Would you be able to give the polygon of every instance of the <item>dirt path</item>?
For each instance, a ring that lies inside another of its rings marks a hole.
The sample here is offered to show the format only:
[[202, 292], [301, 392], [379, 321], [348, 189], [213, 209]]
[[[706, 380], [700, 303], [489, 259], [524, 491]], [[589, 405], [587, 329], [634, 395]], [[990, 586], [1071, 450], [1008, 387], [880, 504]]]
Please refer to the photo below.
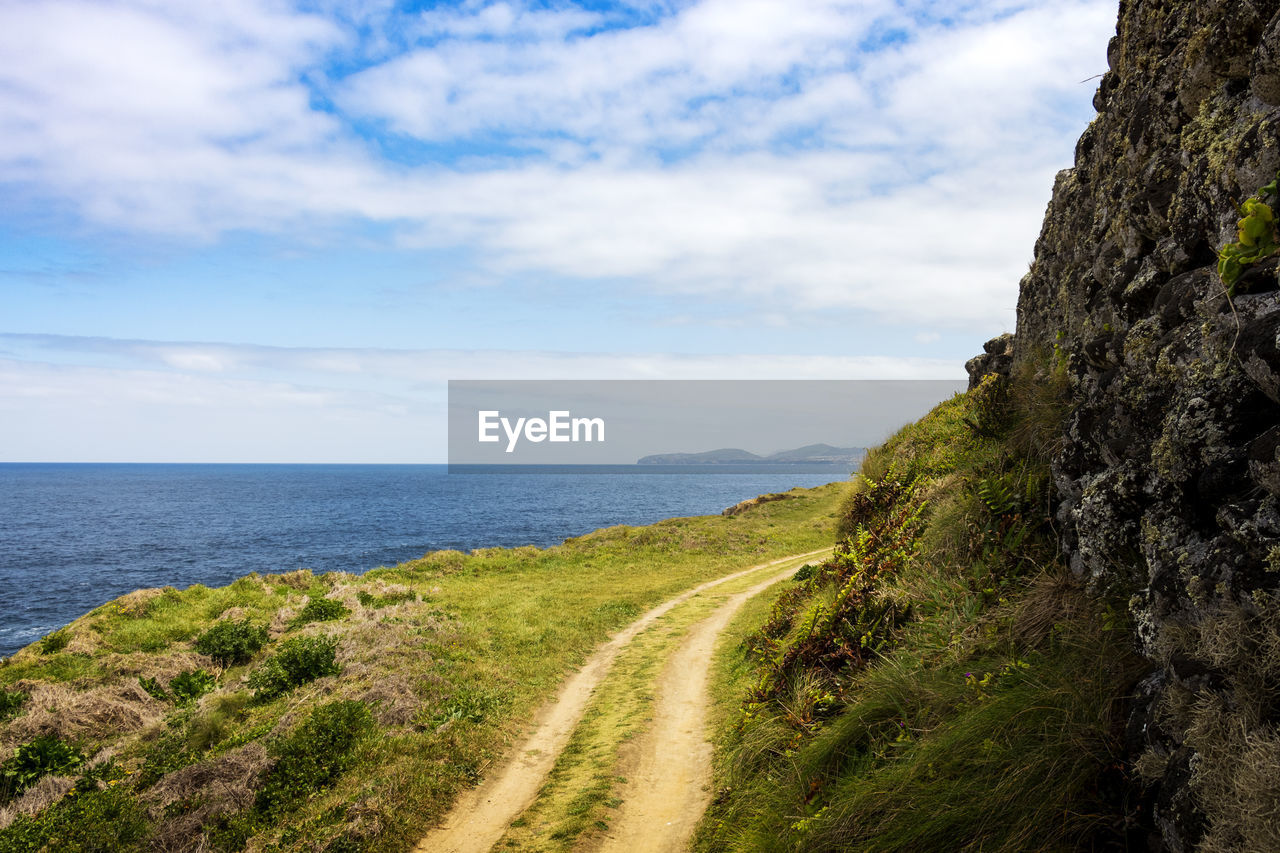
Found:
[[[699, 585], [650, 610], [602, 645], [564, 685], [553, 702], [535, 717], [533, 732], [516, 748], [509, 762], [474, 789], [464, 792], [439, 827], [419, 842], [414, 853], [487, 853], [501, 837], [511, 822], [531, 804], [584, 713], [594, 689], [604, 679], [617, 656], [631, 640], [671, 610], [701, 592], [770, 567], [799, 561], [828, 552], [828, 548], [767, 562]], [[699, 679], [697, 691], [697, 737], [702, 739], [702, 714], [705, 704], [706, 669], [715, 637], [744, 600], [794, 571], [794, 566], [788, 571], [731, 598], [709, 619], [698, 625], [675, 658], [682, 659], [695, 634], [701, 636], [705, 625], [719, 620], [720, 611], [730, 608], [718, 627], [711, 629], [700, 657], [694, 651], [683, 666]], [[658, 703], [665, 705], [667, 678], [666, 674]], [[699, 810], [692, 820], [695, 825], [706, 802], [699, 799]], [[630, 820], [631, 809], [624, 806], [624, 821]], [[701, 786], [695, 770], [690, 783]], [[705, 763], [709, 769], [709, 747]]]
[[707, 739], [706, 722], [708, 695], [709, 663], [718, 637], [746, 601], [794, 573], [789, 569], [727, 599], [707, 618], [694, 626], [668, 661], [659, 684], [652, 726], [638, 745], [638, 765], [623, 789], [621, 811], [598, 850], [606, 853], [674, 853], [685, 849], [711, 798], [712, 747]]

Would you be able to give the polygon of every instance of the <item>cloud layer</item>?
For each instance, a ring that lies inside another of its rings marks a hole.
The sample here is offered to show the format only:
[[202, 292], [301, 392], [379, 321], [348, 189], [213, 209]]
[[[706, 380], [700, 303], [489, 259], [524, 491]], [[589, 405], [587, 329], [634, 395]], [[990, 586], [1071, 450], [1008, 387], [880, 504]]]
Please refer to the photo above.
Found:
[[465, 2], [407, 15], [380, 3], [329, 4], [303, 11], [274, 0], [178, 5], [153, 0], [17, 0], [0, 8], [0, 179], [28, 211], [54, 203], [91, 227], [209, 241], [244, 230], [330, 239], [357, 225], [378, 227], [395, 246], [464, 252], [475, 276], [511, 281], [549, 276], [707, 300], [734, 300], [760, 312], [853, 311], [913, 324], [989, 327], [993, 316], [1006, 317], [1056, 169], [1068, 165], [1072, 142], [1087, 118], [1092, 86], [1079, 82], [1101, 71], [1115, 5], [1097, 0], [967, 3], [722, 0], [593, 11], [567, 5]]
[[202, 343], [0, 334], [0, 445], [7, 449], [5, 461], [444, 462], [447, 446], [446, 381], [454, 379], [912, 379], [964, 378], [954, 365], [936, 360], [840, 357], [680, 356], [656, 354], [289, 348]]

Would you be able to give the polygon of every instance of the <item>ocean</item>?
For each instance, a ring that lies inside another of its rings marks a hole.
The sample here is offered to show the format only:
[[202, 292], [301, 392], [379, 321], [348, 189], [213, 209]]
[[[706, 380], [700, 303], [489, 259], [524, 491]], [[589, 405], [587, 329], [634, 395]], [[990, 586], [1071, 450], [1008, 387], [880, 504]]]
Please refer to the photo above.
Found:
[[605, 526], [648, 524], [668, 517], [711, 514], [758, 494], [819, 485], [849, 477], [848, 466], [800, 465], [664, 466], [614, 466], [586, 469], [560, 468], [541, 472], [449, 473], [446, 465], [7, 464], [0, 464], [0, 652], [4, 657], [99, 605], [133, 589], [159, 586], [222, 585], [251, 572], [282, 572], [300, 569], [359, 572], [416, 558], [431, 550], [527, 545], [549, 546]]

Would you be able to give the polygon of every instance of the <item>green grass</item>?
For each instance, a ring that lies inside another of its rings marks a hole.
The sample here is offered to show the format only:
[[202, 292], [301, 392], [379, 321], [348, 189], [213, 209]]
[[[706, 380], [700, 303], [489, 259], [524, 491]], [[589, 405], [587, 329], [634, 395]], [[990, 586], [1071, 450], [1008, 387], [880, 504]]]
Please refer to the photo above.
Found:
[[[20, 826], [24, 838], [55, 832], [69, 850], [82, 842], [66, 835], [68, 815], [106, 810], [128, 816], [130, 840], [137, 835], [134, 817], [145, 815], [143, 838], [199, 837], [231, 850], [245, 843], [282, 850], [345, 849], [401, 851], [408, 848], [443, 814], [460, 788], [475, 783], [565, 677], [607, 636], [652, 606], [695, 584], [774, 558], [821, 548], [831, 542], [842, 486], [833, 485], [762, 505], [739, 516], [674, 519], [641, 528], [614, 527], [548, 548], [488, 549], [473, 553], [443, 552], [360, 576], [303, 572], [243, 578], [226, 587], [150, 590], [129, 594], [70, 624], [67, 647], [48, 655], [31, 646], [0, 665], [0, 689], [44, 690], [45, 710], [28, 703], [0, 729], [0, 744], [17, 745], [28, 727], [48, 726], [66, 734], [86, 755], [111, 746], [121, 773], [105, 800], [95, 794], [76, 806], [51, 806]], [[326, 779], [326, 786], [264, 812], [233, 805], [253, 801], [266, 782], [265, 774], [233, 774], [279, 751], [313, 710], [332, 702], [358, 702], [369, 711], [375, 728]], [[252, 702], [242, 680], [301, 637], [334, 641], [339, 675], [324, 675], [275, 697]], [[218, 622], [270, 626], [268, 643], [219, 662], [199, 652], [195, 642]], [[201, 669], [217, 675], [217, 689], [183, 708], [153, 699], [139, 685], [139, 678], [170, 685], [176, 676]], [[350, 613], [338, 620], [301, 623], [299, 617], [313, 598], [340, 602]], [[217, 773], [228, 779], [211, 799], [174, 791]], [[0, 850], [18, 836], [0, 829]]]
[[785, 590], [766, 612], [763, 601], [735, 624], [715, 661], [715, 715], [723, 722], [716, 749], [717, 796], [697, 833], [696, 851], [856, 851], [1088, 849], [1124, 841], [1125, 805], [1101, 794], [1126, 785], [1116, 737], [1127, 693], [1143, 668], [1131, 649], [1120, 603], [1091, 598], [1058, 563], [1047, 498], [1048, 459], [1062, 414], [1061, 376], [1017, 377], [1010, 387], [991, 384], [946, 402], [868, 456], [861, 481], [842, 503], [838, 555]]

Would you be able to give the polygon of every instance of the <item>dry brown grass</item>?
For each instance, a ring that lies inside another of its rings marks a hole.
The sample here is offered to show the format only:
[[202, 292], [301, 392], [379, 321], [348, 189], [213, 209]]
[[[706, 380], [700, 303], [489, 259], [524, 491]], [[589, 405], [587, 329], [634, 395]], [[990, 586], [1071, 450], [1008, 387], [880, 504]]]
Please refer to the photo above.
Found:
[[357, 586], [349, 583], [345, 583], [334, 587], [324, 598], [339, 601], [350, 611], [354, 614], [359, 614], [363, 609], [359, 602], [357, 594]]
[[155, 600], [167, 594], [176, 592], [175, 588], [171, 586], [157, 588], [148, 588], [132, 591], [115, 599], [112, 603], [119, 612], [127, 616], [140, 617], [148, 615]]
[[[258, 778], [273, 763], [265, 748], [255, 741], [216, 758], [183, 768], [168, 774], [143, 795], [143, 799], [158, 825], [151, 841], [151, 849], [168, 852], [204, 850], [205, 840], [201, 835], [201, 827], [219, 817], [236, 813], [253, 806]], [[165, 814], [175, 807], [183, 813], [165, 818]]]
[[298, 596], [290, 595], [283, 606], [276, 610], [268, 626], [270, 635], [273, 639], [283, 634], [289, 630], [293, 621], [304, 606], [307, 600], [306, 596]]
[[413, 719], [415, 713], [420, 706], [419, 691], [408, 677], [398, 674], [394, 674], [377, 679], [364, 690], [358, 693], [355, 698], [370, 705], [374, 712], [374, 719], [383, 727], [398, 727], [407, 726]]
[[[1167, 727], [1185, 732], [1185, 741], [1196, 753], [1190, 787], [1209, 824], [1201, 849], [1207, 851], [1280, 850], [1280, 733], [1270, 721], [1280, 700], [1280, 597], [1260, 593], [1250, 604], [1222, 606], [1206, 613], [1199, 623], [1164, 627], [1152, 651], [1165, 662], [1181, 656], [1197, 660], [1222, 674], [1213, 686], [1172, 682], [1159, 709]], [[1148, 774], [1160, 769], [1157, 755], [1143, 767]]]
[[[337, 690], [342, 698], [357, 699], [373, 704], [376, 719], [384, 726], [400, 726], [408, 724], [425, 697], [446, 686], [444, 680], [431, 671], [431, 657], [423, 633], [423, 628], [433, 629], [440, 643], [454, 635], [451, 627], [421, 613], [421, 604], [407, 602], [376, 611], [377, 620], [359, 619], [345, 625], [337, 656], [343, 672]], [[401, 621], [414, 613], [416, 626]]]
[[1012, 625], [1014, 636], [1019, 642], [1027, 646], [1037, 646], [1050, 636], [1055, 624], [1077, 620], [1083, 617], [1091, 607], [1091, 601], [1080, 584], [1065, 566], [1057, 566], [1037, 576], [1022, 595], [1017, 599], [1012, 611]]
[[1211, 822], [1201, 848], [1206, 851], [1280, 851], [1280, 735], [1270, 726], [1255, 727], [1250, 720], [1216, 694], [1206, 693], [1195, 703], [1186, 737], [1197, 753], [1191, 785]]
[[216, 617], [216, 621], [242, 621], [250, 616], [250, 611], [243, 607], [237, 606], [233, 606], [224, 610]]
[[167, 711], [165, 705], [147, 694], [135, 681], [117, 682], [82, 690], [63, 684], [28, 681], [18, 682], [16, 686], [29, 694], [26, 713], [10, 722], [0, 737], [7, 746], [28, 741], [39, 735], [53, 734], [78, 742], [98, 742], [139, 731], [160, 721]]
[[221, 670], [211, 658], [187, 649], [175, 646], [160, 653], [148, 652], [135, 652], [127, 654], [112, 654], [103, 658], [103, 666], [107, 671], [126, 679], [135, 679], [139, 677], [154, 678], [166, 684], [175, 676], [183, 672], [198, 669], [204, 669], [217, 674]]
[[61, 776], [45, 776], [38, 781], [15, 801], [0, 809], [0, 829], [7, 827], [20, 815], [34, 815], [60, 800], [75, 786], [76, 778]]
[[305, 590], [311, 587], [316, 578], [314, 574], [308, 569], [300, 569], [280, 574], [270, 574], [265, 577], [266, 582], [281, 584], [296, 590]]
[[71, 634], [71, 638], [64, 650], [67, 654], [90, 656], [99, 650], [101, 645], [96, 634], [85, 631], [76, 631]]

